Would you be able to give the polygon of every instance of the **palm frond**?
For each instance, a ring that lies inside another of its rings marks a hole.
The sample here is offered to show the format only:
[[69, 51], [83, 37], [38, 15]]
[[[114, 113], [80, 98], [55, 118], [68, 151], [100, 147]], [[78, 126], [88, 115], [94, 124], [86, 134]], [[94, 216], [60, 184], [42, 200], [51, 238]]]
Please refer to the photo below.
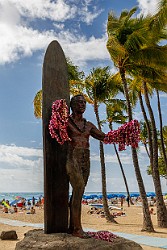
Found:
[[121, 20], [126, 18], [129, 13], [129, 11], [127, 10], [123, 10], [121, 13], [120, 18], [119, 16], [119, 21], [121, 21]]
[[158, 67], [158, 65], [162, 68], [167, 66], [167, 46], [163, 46], [155, 45], [154, 46], [144, 47], [144, 48], [137, 51], [138, 52], [132, 55], [132, 60], [134, 56], [134, 58], [138, 63], [139, 64], [144, 64], [148, 66]]
[[124, 114], [126, 110], [126, 108], [125, 101], [113, 99], [114, 100], [112, 100], [106, 104], [106, 107], [107, 119], [110, 123], [114, 123], [113, 122], [121, 124], [126, 122], [128, 117]]
[[165, 27], [167, 23], [167, 0], [161, 0], [158, 5], [158, 11], [151, 19], [149, 27], [151, 31], [157, 32], [156, 33], [165, 28]]
[[125, 49], [119, 42], [115, 37], [110, 35], [107, 42], [107, 45], [106, 45], [111, 57], [111, 58], [114, 62], [117, 61], [121, 60], [121, 59], [126, 57], [126, 53], [127, 53]]
[[34, 116], [39, 119], [42, 118], [42, 90], [41, 90], [39, 91], [38, 91], [34, 98], [33, 102], [34, 108]]
[[126, 18], [125, 23], [126, 24], [132, 16], [133, 15], [134, 15], [138, 8], [139, 7], [133, 7], [129, 12]]
[[107, 31], [108, 35], [113, 34], [113, 31], [115, 33], [119, 27], [119, 23], [117, 18], [114, 14], [113, 12], [110, 12], [108, 16], [107, 29]]

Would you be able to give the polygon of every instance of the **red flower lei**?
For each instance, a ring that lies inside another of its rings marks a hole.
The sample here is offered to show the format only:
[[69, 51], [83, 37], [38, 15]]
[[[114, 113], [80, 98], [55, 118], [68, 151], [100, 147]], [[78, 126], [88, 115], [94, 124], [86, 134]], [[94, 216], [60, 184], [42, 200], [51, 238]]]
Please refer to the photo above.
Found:
[[126, 144], [127, 146], [131, 145], [133, 148], [137, 148], [140, 140], [140, 126], [138, 121], [137, 120], [133, 120], [131, 121], [126, 123], [116, 130], [110, 131], [105, 135], [104, 142], [105, 144], [118, 143], [119, 145], [119, 151], [125, 150], [126, 148]]
[[56, 100], [52, 105], [52, 113], [51, 118], [49, 124], [49, 130], [51, 137], [56, 139], [58, 143], [62, 145], [66, 141], [71, 141], [71, 140], [68, 135], [67, 130], [68, 124], [68, 120], [69, 114], [68, 107], [65, 100], [63, 99], [59, 100]]
[[[69, 112], [68, 107], [65, 100], [61, 99], [62, 100], [56, 100], [52, 105], [52, 112], [51, 119], [49, 123], [49, 130], [51, 137], [56, 139], [58, 143], [62, 145], [66, 141], [71, 141], [71, 139], [68, 135], [67, 131], [69, 116]], [[119, 151], [126, 150], [125, 146], [129, 146], [130, 144], [133, 148], [137, 148], [140, 140], [140, 128], [139, 123], [136, 119], [126, 123], [116, 130], [110, 131], [105, 135], [104, 142], [105, 144], [118, 143], [119, 145]]]
[[118, 237], [114, 234], [108, 231], [104, 231], [92, 232], [88, 231], [87, 234], [93, 238], [103, 240], [110, 242], [114, 242], [112, 241]]

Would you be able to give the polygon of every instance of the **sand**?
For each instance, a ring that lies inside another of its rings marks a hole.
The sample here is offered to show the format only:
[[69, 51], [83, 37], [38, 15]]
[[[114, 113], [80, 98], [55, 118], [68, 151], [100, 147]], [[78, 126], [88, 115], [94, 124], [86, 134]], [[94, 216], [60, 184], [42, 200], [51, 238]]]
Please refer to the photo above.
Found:
[[[141, 232], [143, 219], [141, 206], [136, 206], [136, 205], [128, 207], [125, 204], [123, 210], [127, 216], [119, 216], [115, 219], [119, 224], [113, 224], [106, 222], [106, 219], [97, 214], [89, 214], [90, 206], [88, 205], [82, 205], [82, 224], [84, 228], [89, 229], [104, 230], [108, 230], [112, 232], [119, 232], [130, 233], [144, 236], [142, 235], [157, 237], [167, 238], [167, 229], [161, 229], [156, 226], [157, 222], [156, 221], [156, 215], [151, 215], [154, 226], [156, 232], [154, 233]], [[21, 213], [10, 214], [0, 213], [0, 218], [5, 218], [27, 222], [34, 223], [43, 223], [43, 209], [36, 208], [36, 214], [30, 215], [32, 214], [26, 214], [27, 211], [24, 211]], [[24, 238], [24, 233], [30, 230], [35, 228], [24, 226], [13, 226], [2, 224], [0, 224], [0, 231], [11, 230], [16, 230], [18, 237], [18, 242]], [[17, 241], [6, 241], [0, 240], [0, 249], [7, 250], [14, 250], [16, 245]], [[163, 248], [156, 248], [142, 245], [143, 249], [146, 250], [154, 249], [154, 250]], [[119, 211], [117, 210], [112, 210], [112, 212]], [[154, 207], [155, 213], [157, 208]]]

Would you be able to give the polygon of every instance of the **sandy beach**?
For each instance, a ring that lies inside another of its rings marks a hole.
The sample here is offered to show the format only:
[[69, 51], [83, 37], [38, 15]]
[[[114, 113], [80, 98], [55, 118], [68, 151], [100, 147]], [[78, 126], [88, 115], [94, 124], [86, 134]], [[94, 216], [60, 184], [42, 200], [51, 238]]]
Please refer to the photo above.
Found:
[[[144, 236], [149, 236], [167, 238], [167, 229], [161, 229], [156, 226], [156, 215], [151, 215], [154, 226], [156, 232], [154, 233], [141, 232], [142, 226], [142, 210], [141, 206], [135, 206], [137, 205], [127, 207], [125, 203], [123, 210], [126, 216], [118, 216], [114, 219], [119, 223], [117, 224], [113, 224], [106, 222], [106, 219], [102, 217], [98, 214], [89, 214], [90, 209], [90, 205], [82, 205], [82, 224], [85, 229], [106, 230], [113, 232], [121, 232], [135, 234]], [[44, 214], [43, 213], [43, 209], [36, 208], [36, 214], [27, 214], [27, 211], [24, 211], [12, 214], [0, 213], [0, 218], [4, 218], [21, 221], [33, 223], [43, 223]], [[24, 238], [24, 234], [35, 227], [19, 226], [13, 226], [2, 224], [0, 224], [0, 232], [7, 230], [16, 230], [18, 237], [18, 241], [6, 241], [0, 240], [0, 249], [7, 250], [14, 250], [16, 243]], [[156, 248], [142, 245], [143, 249], [146, 250], [154, 249], [154, 250], [163, 248]], [[117, 212], [120, 210], [112, 210], [112, 212]], [[156, 213], [156, 209], [154, 206], [154, 210]]]

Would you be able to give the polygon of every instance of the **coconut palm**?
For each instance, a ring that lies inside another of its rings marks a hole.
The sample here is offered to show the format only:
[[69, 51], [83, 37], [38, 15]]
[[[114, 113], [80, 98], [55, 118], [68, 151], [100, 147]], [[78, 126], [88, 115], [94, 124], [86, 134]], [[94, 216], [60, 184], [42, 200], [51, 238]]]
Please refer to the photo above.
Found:
[[[135, 56], [142, 45], [147, 43], [147, 39], [145, 35], [145, 24], [147, 20], [145, 20], [142, 18], [136, 19], [138, 18], [131, 18], [134, 13], [136, 12], [137, 8], [134, 8], [129, 11], [123, 11], [118, 19], [113, 13], [109, 14], [108, 18], [107, 29], [108, 35], [107, 48], [113, 61], [115, 65], [119, 70], [121, 77], [124, 89], [124, 93], [126, 100], [129, 121], [133, 120], [132, 112], [132, 108], [129, 95], [128, 84], [126, 78], [126, 73], [132, 70], [134, 62]], [[142, 197], [143, 209], [143, 226], [142, 230], [150, 231], [154, 231], [153, 225], [151, 220], [146, 193], [143, 181], [140, 170], [138, 159], [137, 152], [135, 148], [131, 148], [133, 161], [134, 166], [139, 188], [141, 199]]]
[[[156, 60], [157, 64], [155, 64], [155, 57], [152, 62], [150, 57], [150, 65], [147, 64], [146, 66], [138, 71], [138, 76], [134, 79], [133, 83], [137, 82], [138, 88], [138, 92], [139, 100], [141, 108], [146, 125], [147, 129], [149, 150], [150, 166], [152, 173], [155, 189], [157, 200], [157, 215], [158, 225], [161, 227], [167, 227], [167, 213], [162, 194], [161, 184], [160, 180], [158, 162], [159, 164], [158, 157], [158, 150], [157, 131], [156, 124], [153, 111], [151, 105], [150, 101], [150, 97], [153, 93], [153, 88], [158, 88], [164, 91], [166, 91], [167, 86], [162, 79], [165, 77], [165, 76], [161, 68], [164, 68], [165, 62], [163, 54], [164, 47], [162, 47], [162, 52], [160, 47], [157, 52], [155, 48], [157, 55], [158, 53], [160, 59]], [[144, 93], [145, 100], [149, 113], [150, 118], [148, 119], [143, 102], [142, 95], [141, 93]], [[150, 49], [148, 46], [148, 50], [147, 52], [147, 48], [144, 49], [144, 53], [147, 59], [147, 53]], [[153, 44], [152, 46], [152, 52], [153, 50]], [[162, 58], [162, 63], [161, 61]], [[164, 147], [164, 142], [163, 145]]]
[[147, 89], [147, 86], [145, 82], [144, 83], [144, 92], [146, 105], [147, 105], [150, 117], [151, 124], [152, 130], [152, 137], [153, 151], [152, 168], [152, 173], [155, 189], [156, 194], [156, 198], [157, 202], [156, 201], [157, 209], [157, 215], [158, 225], [161, 227], [167, 227], [167, 211], [163, 198], [161, 185], [160, 180], [158, 165], [158, 144], [157, 133], [156, 124], [153, 111], [151, 106]]
[[141, 121], [140, 124], [140, 135], [141, 141], [143, 144], [147, 153], [147, 154], [150, 159], [150, 155], [149, 150], [147, 144], [148, 146], [148, 135], [146, 122]]
[[[126, 122], [128, 117], [124, 114], [124, 113], [126, 109], [125, 101], [123, 100], [117, 99], [113, 99], [112, 97], [112, 99], [106, 102], [105, 101], [106, 107], [107, 119], [109, 123], [109, 126], [110, 130], [113, 130], [113, 123], [122, 124]], [[122, 174], [126, 189], [127, 193], [127, 196], [130, 197], [130, 194], [128, 184], [123, 167], [118, 151], [115, 143], [113, 143], [114, 148], [119, 164]], [[132, 200], [130, 199], [131, 204], [133, 204]]]
[[[166, 180], [167, 178], [167, 172], [166, 167], [163, 156], [162, 157], [161, 141], [161, 137], [159, 131], [157, 131], [158, 140], [159, 152], [160, 154], [158, 158], [158, 167], [160, 176], [165, 178]], [[162, 130], [163, 134], [165, 149], [166, 151], [167, 147], [167, 126], [164, 126]], [[151, 166], [148, 166], [147, 171], [148, 174], [151, 175], [152, 175], [152, 170]]]
[[[79, 70], [79, 67], [73, 64], [73, 62], [68, 58], [66, 58], [67, 62], [68, 77], [70, 86], [70, 92], [73, 96], [74, 95], [78, 94], [83, 93], [84, 85], [83, 80], [84, 76], [84, 72]], [[37, 119], [42, 118], [42, 90], [39, 90], [36, 94], [33, 101], [34, 107], [34, 114]], [[87, 100], [87, 97], [86, 98]]]
[[162, 152], [163, 157], [166, 170], [167, 172], [167, 158], [165, 145], [164, 141], [163, 132], [163, 123], [162, 118], [161, 105], [160, 100], [159, 91], [160, 90], [156, 89], [157, 98], [158, 106], [159, 119], [160, 123], [160, 134], [161, 140], [160, 140]]
[[[99, 114], [99, 104], [105, 100], [107, 98], [108, 94], [109, 77], [110, 77], [109, 67], [100, 68], [100, 67], [95, 69], [93, 69], [90, 74], [86, 77], [85, 82], [86, 93], [93, 103], [93, 106], [96, 117], [98, 128], [102, 132], [101, 125]], [[108, 221], [116, 223], [113, 216], [110, 214], [108, 204], [107, 198], [106, 177], [105, 161], [104, 154], [104, 149], [103, 144], [101, 141], [99, 142], [100, 152], [101, 169], [102, 179], [102, 185], [103, 203], [105, 216]]]

